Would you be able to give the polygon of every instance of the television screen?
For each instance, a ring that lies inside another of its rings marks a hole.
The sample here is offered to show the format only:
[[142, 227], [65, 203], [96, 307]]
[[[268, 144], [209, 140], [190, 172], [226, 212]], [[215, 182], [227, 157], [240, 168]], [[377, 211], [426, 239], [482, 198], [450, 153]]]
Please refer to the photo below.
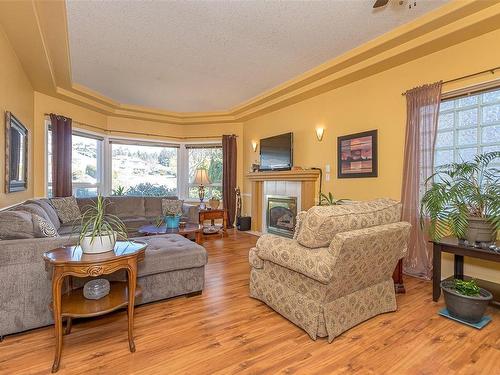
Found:
[[293, 133], [288, 133], [259, 140], [260, 141], [260, 170], [290, 170], [293, 164], [293, 154], [292, 150], [293, 140]]

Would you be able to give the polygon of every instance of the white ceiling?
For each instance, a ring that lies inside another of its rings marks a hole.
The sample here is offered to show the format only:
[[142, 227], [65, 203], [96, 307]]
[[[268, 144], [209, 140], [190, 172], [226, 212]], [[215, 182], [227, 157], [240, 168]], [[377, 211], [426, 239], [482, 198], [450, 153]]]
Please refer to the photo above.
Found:
[[446, 0], [417, 0], [417, 6], [408, 9], [408, 0], [401, 6], [394, 0], [384, 9], [372, 10], [373, 0], [288, 1], [78, 1], [68, 0], [67, 5], [71, 62], [73, 80], [121, 103], [138, 105], [181, 112], [197, 112], [227, 110], [353, 48], [442, 5]]

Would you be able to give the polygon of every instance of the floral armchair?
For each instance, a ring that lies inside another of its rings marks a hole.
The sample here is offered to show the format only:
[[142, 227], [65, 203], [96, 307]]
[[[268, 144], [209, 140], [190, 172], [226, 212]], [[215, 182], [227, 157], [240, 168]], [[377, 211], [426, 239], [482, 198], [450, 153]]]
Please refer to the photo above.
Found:
[[312, 339], [328, 337], [329, 343], [338, 335], [356, 325], [379, 314], [397, 310], [392, 274], [397, 263], [406, 253], [410, 224], [400, 221], [401, 206], [398, 202], [386, 199], [348, 205], [328, 206], [317, 206], [299, 214], [295, 237], [291, 239], [268, 234], [261, 236], [255, 248], [250, 249], [249, 260], [251, 265], [250, 296], [260, 300], [308, 333]]

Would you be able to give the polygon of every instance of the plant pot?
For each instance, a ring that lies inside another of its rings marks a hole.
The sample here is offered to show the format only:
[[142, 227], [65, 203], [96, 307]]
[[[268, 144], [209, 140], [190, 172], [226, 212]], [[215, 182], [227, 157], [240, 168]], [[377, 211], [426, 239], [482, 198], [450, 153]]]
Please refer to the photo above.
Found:
[[492, 294], [488, 291], [480, 287], [480, 296], [466, 296], [458, 293], [454, 288], [454, 282], [451, 280], [445, 280], [441, 282], [441, 287], [443, 291], [446, 306], [450, 315], [456, 318], [472, 323], [477, 323], [482, 319], [489, 302], [492, 298]]
[[209, 205], [212, 209], [216, 209], [218, 208], [220, 204], [220, 200], [218, 199], [210, 199], [209, 201]]
[[114, 248], [116, 241], [116, 233], [111, 233], [113, 234], [98, 236], [94, 237], [92, 242], [92, 237], [88, 236], [83, 237], [80, 243], [81, 248], [83, 253], [91, 254], [95, 254], [102, 253], [114, 250]]
[[165, 219], [165, 224], [167, 229], [175, 229], [179, 228], [180, 218], [182, 217], [179, 215], [175, 215], [177, 216], [166, 216]]
[[493, 225], [484, 218], [474, 217], [470, 217], [466, 234], [466, 238], [468, 242], [473, 244], [477, 242], [491, 242], [495, 240], [496, 234]]

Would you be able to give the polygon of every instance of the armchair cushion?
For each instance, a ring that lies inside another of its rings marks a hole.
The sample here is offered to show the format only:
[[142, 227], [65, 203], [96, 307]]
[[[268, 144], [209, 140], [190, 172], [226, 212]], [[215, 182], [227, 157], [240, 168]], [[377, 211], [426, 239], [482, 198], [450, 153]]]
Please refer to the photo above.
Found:
[[354, 204], [327, 206], [315, 206], [308, 210], [301, 223], [297, 239], [302, 246], [313, 248], [328, 247], [336, 234], [353, 230], [398, 222], [401, 215], [401, 203], [390, 199], [380, 199], [376, 200]]
[[257, 246], [257, 254], [260, 259], [274, 263], [309, 277], [324, 284], [328, 283], [332, 276], [333, 270], [332, 266], [333, 262], [333, 258], [327, 247], [323, 248], [310, 249], [302, 246], [295, 240], [269, 234], [265, 234], [258, 239]]

